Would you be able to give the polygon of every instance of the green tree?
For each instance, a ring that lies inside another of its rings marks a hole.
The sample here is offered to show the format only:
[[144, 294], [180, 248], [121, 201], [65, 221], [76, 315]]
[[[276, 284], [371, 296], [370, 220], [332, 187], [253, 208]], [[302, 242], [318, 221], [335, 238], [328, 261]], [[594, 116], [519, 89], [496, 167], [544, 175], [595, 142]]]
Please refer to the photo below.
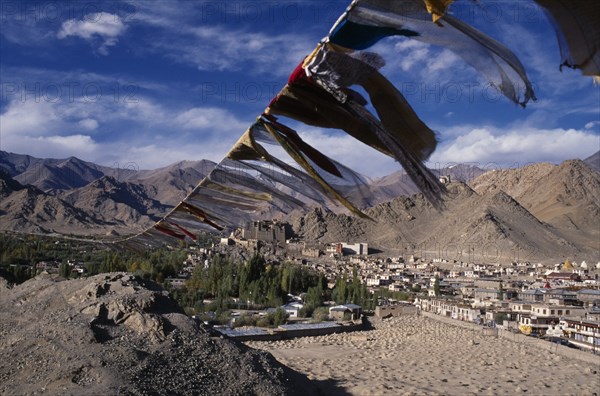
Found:
[[441, 293], [440, 290], [440, 280], [438, 275], [436, 275], [435, 278], [434, 284], [433, 289], [434, 287], [434, 293], [436, 297], [439, 297]]
[[66, 263], [65, 264], [64, 262], [59, 265], [59, 275], [64, 278], [69, 278], [70, 274], [71, 274], [71, 270], [70, 266]]
[[334, 300], [335, 300], [337, 304], [343, 304], [347, 302], [347, 284], [345, 276], [340, 277], [342, 278], [337, 278], [336, 281], [336, 285], [333, 292], [332, 296]]
[[505, 320], [508, 318], [506, 314], [504, 313], [497, 313], [494, 318], [495, 322], [498, 324], [503, 324], [504, 320]]
[[287, 318], [287, 314], [285, 310], [279, 306], [273, 314], [273, 324], [276, 328], [280, 325], [285, 323]]
[[281, 286], [282, 290], [286, 292], [290, 292], [290, 271], [288, 265], [284, 266], [283, 267], [281, 271]]
[[359, 277], [358, 276], [358, 272], [356, 267], [353, 268], [352, 292], [352, 298], [351, 302], [355, 304], [363, 305], [363, 300], [365, 288], [363, 286]]
[[306, 305], [309, 305], [315, 308], [322, 305], [323, 301], [323, 290], [321, 285], [320, 284], [316, 286], [310, 287], [309, 288], [306, 295], [305, 300]]

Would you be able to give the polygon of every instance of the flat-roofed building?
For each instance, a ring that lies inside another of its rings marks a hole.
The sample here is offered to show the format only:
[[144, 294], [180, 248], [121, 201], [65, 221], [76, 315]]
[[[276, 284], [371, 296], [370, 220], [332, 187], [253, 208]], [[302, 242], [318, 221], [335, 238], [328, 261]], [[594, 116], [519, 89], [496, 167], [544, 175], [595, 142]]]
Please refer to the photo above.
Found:
[[595, 351], [600, 351], [600, 321], [567, 319], [560, 320], [560, 326], [569, 343], [578, 347]]

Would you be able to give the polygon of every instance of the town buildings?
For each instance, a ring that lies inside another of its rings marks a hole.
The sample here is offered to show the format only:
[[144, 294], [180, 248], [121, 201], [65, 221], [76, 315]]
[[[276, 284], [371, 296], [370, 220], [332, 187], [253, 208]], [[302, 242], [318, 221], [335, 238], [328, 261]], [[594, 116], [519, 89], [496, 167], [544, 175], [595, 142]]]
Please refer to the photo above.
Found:
[[[424, 259], [415, 254], [388, 257], [369, 254], [369, 245], [363, 243], [339, 242], [328, 244], [308, 244], [300, 240], [287, 239], [282, 243], [285, 226], [277, 222], [253, 222], [230, 238], [232, 243], [223, 243], [218, 250], [225, 252], [240, 248], [267, 254], [272, 263], [292, 262], [323, 273], [331, 289], [341, 278], [350, 283], [359, 280], [373, 296], [388, 293], [386, 298], [379, 297], [376, 310], [378, 316], [397, 315], [409, 310], [398, 303], [398, 299], [409, 299], [417, 309], [455, 319], [540, 337], [562, 335], [566, 341], [595, 343], [594, 335], [587, 334], [598, 322], [600, 311], [599, 269], [592, 265], [583, 272], [577, 263], [550, 265], [526, 262], [514, 262], [502, 265], [498, 264], [474, 263], [433, 258]], [[343, 317], [353, 313], [345, 306], [329, 310], [332, 317]], [[286, 309], [290, 317], [296, 317], [300, 311], [297, 304]], [[201, 255], [195, 262], [199, 265], [211, 256]], [[260, 238], [255, 240], [246, 237]]]

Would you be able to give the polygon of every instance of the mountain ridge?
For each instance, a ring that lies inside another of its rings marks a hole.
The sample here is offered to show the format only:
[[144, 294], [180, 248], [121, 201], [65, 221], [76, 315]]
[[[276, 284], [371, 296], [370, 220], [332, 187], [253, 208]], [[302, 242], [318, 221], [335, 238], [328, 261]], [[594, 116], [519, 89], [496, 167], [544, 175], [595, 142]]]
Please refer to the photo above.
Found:
[[66, 202], [59, 198], [46, 193], [33, 186], [23, 186], [4, 172], [0, 172], [0, 216], [1, 220], [0, 230], [17, 230], [22, 232], [39, 233], [61, 232], [69, 233], [74, 229], [90, 233], [97, 233], [96, 228], [103, 229], [107, 224], [89, 213]]
[[[380, 250], [399, 251], [418, 247], [423, 251], [455, 251], [454, 256], [470, 255], [488, 259], [492, 251], [501, 252], [502, 258], [549, 260], [556, 257], [585, 255], [594, 261], [598, 257], [600, 234], [600, 174], [582, 160], [568, 160], [560, 164], [538, 163], [515, 169], [498, 169], [486, 172], [482, 169], [471, 165], [461, 165], [440, 169], [435, 172], [450, 179], [444, 210], [438, 213], [420, 193], [411, 193], [400, 172], [372, 181], [373, 198], [366, 202], [364, 212], [377, 222], [332, 213], [318, 208], [287, 216], [295, 233], [309, 243], [346, 242], [366, 242]], [[61, 231], [98, 234], [113, 231], [122, 234], [136, 232], [150, 226], [185, 196], [214, 164], [209, 161], [184, 161], [151, 171], [128, 171], [126, 180], [106, 174], [82, 187], [44, 191], [36, 187], [24, 186], [9, 175], [9, 169], [27, 171], [27, 166], [41, 163], [33, 157], [19, 156], [17, 162], [7, 164], [6, 155], [0, 155], [5, 170], [0, 187], [0, 217], [3, 229], [40, 232]], [[77, 164], [82, 171], [81, 180], [90, 177], [92, 167], [71, 158], [63, 161], [53, 160], [50, 165], [57, 167], [69, 165], [72, 170]], [[18, 206], [20, 201], [29, 203]]]
[[20, 154], [8, 153], [0, 150], [0, 171], [4, 170], [14, 179], [24, 185], [32, 185], [47, 193], [54, 194], [83, 187], [105, 176], [113, 177], [121, 182], [129, 182], [145, 185], [147, 194], [153, 198], [165, 203], [170, 206], [174, 206], [213, 169], [216, 164], [209, 160], [189, 161], [182, 161], [163, 167], [151, 170], [139, 170], [135, 164], [129, 164], [125, 167], [108, 167], [81, 160], [75, 157], [71, 157], [64, 159], [42, 159]]
[[410, 252], [420, 256], [442, 257], [451, 260], [471, 261], [475, 260], [491, 262], [497, 261], [528, 260], [553, 261], [566, 255], [572, 257], [583, 255], [589, 258], [596, 258], [598, 254], [592, 245], [595, 241], [584, 238], [572, 240], [554, 226], [542, 222], [512, 197], [501, 190], [480, 194], [464, 183], [456, 182], [448, 185], [449, 194], [445, 201], [445, 209], [441, 212], [436, 211], [420, 194], [399, 197], [366, 210], [366, 214], [373, 218], [375, 222], [363, 219], [330, 213], [317, 209], [293, 220], [293, 227], [303, 239], [314, 243], [349, 242], [366, 242], [375, 249], [400, 254]]

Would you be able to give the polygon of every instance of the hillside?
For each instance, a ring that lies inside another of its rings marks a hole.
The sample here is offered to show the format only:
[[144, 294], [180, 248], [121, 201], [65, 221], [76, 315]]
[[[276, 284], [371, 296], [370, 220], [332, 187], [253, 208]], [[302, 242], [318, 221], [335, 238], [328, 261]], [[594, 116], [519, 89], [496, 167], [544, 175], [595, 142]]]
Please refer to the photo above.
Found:
[[566, 255], [597, 259], [598, 253], [587, 239], [571, 241], [555, 228], [542, 222], [510, 196], [500, 190], [479, 194], [463, 183], [451, 183], [449, 187], [449, 194], [445, 201], [446, 208], [440, 214], [419, 194], [408, 197], [400, 197], [365, 211], [374, 221], [330, 213], [318, 209], [292, 220], [294, 231], [301, 237], [310, 242], [368, 242], [370, 247], [388, 252], [413, 253], [420, 256], [439, 257], [453, 260], [497, 262], [511, 260], [553, 261]]
[[3, 358], [0, 368], [0, 394], [105, 395], [109, 394], [134, 395], [212, 395], [217, 394], [240, 395], [312, 395], [317, 391], [306, 377], [280, 364], [268, 353], [251, 349], [233, 341], [212, 337], [192, 319], [155, 283], [121, 272], [65, 281], [55, 276], [41, 275], [9, 290], [5, 280], [0, 277], [0, 354]]
[[[420, 194], [414, 194], [414, 186], [401, 171], [370, 182], [368, 191], [353, 191], [364, 210], [375, 222], [332, 213], [322, 209], [307, 209], [306, 214], [296, 210], [288, 216], [299, 236], [310, 242], [367, 241], [373, 247], [388, 251], [412, 251], [450, 258], [476, 256], [485, 260], [499, 256], [508, 259], [530, 259], [549, 260], [567, 256], [578, 257], [582, 255], [594, 261], [600, 250], [600, 174], [586, 164], [594, 161], [592, 157], [585, 161], [573, 160], [557, 165], [546, 163], [533, 164], [522, 168], [488, 171], [469, 165], [457, 165], [434, 170], [438, 175], [449, 176], [454, 182], [445, 201], [446, 209], [440, 212], [431, 207]], [[102, 167], [73, 158], [62, 160], [42, 160], [27, 156], [0, 152], [0, 166], [8, 172], [50, 188], [47, 192], [32, 186], [24, 186], [9, 177], [3, 177], [3, 192], [0, 201], [0, 217], [3, 229], [31, 232], [58, 232], [84, 234], [95, 234], [116, 231], [121, 234], [130, 234], [149, 226], [179, 202], [216, 165], [209, 161], [185, 161], [155, 170], [118, 170]], [[36, 179], [32, 169], [48, 169], [49, 179]], [[100, 172], [102, 176], [80, 187], [60, 189], [65, 186], [78, 185], [96, 176]], [[65, 170], [76, 176], [69, 181], [62, 176]], [[255, 214], [262, 218], [272, 218], [276, 213]]]
[[0, 172], [0, 229], [24, 232], [39, 233], [57, 232], [68, 233], [77, 230], [82, 233], [98, 234], [106, 232], [106, 223], [96, 217], [94, 213], [87, 212], [68, 203], [57, 197], [47, 194], [33, 186], [23, 186], [5, 173]]
[[64, 192], [59, 195], [64, 201], [88, 213], [94, 213], [104, 221], [110, 224], [126, 226], [134, 226], [138, 229], [150, 226], [170, 209], [158, 201], [149, 197], [144, 185], [126, 182], [120, 182], [111, 176], [105, 176], [81, 188]]
[[489, 172], [472, 181], [471, 186], [480, 193], [488, 193], [501, 190], [510, 195], [540, 220], [551, 225], [564, 235], [570, 239], [574, 239], [591, 247], [598, 248], [600, 237], [600, 173], [593, 170], [583, 162], [579, 160], [569, 160], [559, 165], [545, 164], [536, 164], [517, 169]]
[[[0, 151], [0, 170], [3, 174], [4, 192], [0, 204], [1, 229], [28, 232], [53, 232], [88, 234], [106, 233], [112, 230], [122, 233], [133, 233], [150, 226], [184, 198], [215, 165], [212, 161], [184, 161], [165, 167], [153, 170], [138, 170], [132, 165], [125, 169], [105, 167], [72, 157], [65, 159], [43, 159]], [[12, 187], [10, 193], [6, 190], [9, 183]]]
[[[75, 157], [71, 157], [66, 159], [42, 159], [29, 156], [0, 151], [0, 168], [4, 169], [9, 175], [22, 184], [35, 186], [41, 190], [48, 192], [55, 190], [62, 190], [82, 187], [99, 178], [106, 175], [115, 176], [119, 170], [102, 166], [89, 162], [83, 161]], [[121, 170], [121, 176], [129, 175], [131, 172]]]
[[589, 167], [596, 171], [600, 172], [600, 151], [597, 151], [596, 153], [587, 158], [583, 160]]
[[65, 159], [43, 159], [0, 151], [0, 168], [23, 185], [32, 185], [47, 193], [58, 194], [62, 191], [85, 187], [90, 183], [106, 176], [111, 177], [121, 182], [130, 182], [143, 185], [149, 197], [160, 201], [167, 206], [175, 206], [183, 198], [213, 169], [216, 164], [208, 160], [194, 161], [183, 161], [164, 167], [152, 170], [139, 170], [136, 164], [127, 164], [123, 166], [109, 167], [99, 165], [72, 157]]
[[165, 205], [174, 207], [214, 168], [216, 164], [212, 161], [203, 160], [199, 161], [182, 161], [169, 166], [153, 170], [148, 170], [140, 171], [129, 179], [131, 182], [143, 185], [149, 197], [159, 201]]

